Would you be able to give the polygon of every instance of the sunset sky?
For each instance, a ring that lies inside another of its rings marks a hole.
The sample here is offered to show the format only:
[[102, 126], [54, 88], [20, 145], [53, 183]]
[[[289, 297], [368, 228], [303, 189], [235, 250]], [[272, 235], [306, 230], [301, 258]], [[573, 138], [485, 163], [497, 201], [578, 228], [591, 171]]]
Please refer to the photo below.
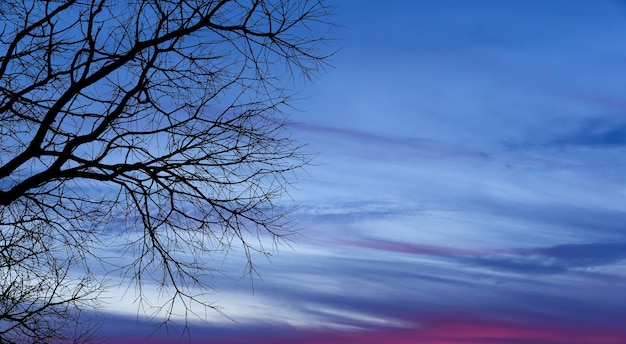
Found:
[[[562, 0], [390, 1], [334, 0], [337, 40], [329, 43], [339, 49], [325, 73], [300, 88], [292, 119], [292, 134], [318, 155], [307, 174], [300, 175], [291, 196], [299, 205], [294, 215], [301, 233], [289, 247], [281, 247], [270, 260], [257, 256], [258, 278], [241, 278], [245, 260], [236, 252], [219, 266], [226, 273], [215, 276], [213, 300], [225, 315], [208, 313], [208, 324], [193, 321], [184, 342], [225, 344], [238, 343], [401, 343], [449, 344], [456, 343], [626, 343], [626, 2]], [[131, 298], [112, 292], [101, 315], [105, 320], [101, 333], [113, 343], [169, 343], [180, 339], [181, 327], [157, 330], [151, 321], [138, 317]]]

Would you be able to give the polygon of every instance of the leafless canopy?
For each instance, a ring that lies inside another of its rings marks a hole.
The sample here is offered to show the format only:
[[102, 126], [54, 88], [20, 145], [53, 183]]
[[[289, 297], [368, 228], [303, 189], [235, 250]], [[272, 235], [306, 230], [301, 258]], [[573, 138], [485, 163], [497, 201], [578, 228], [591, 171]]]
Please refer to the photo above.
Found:
[[[252, 252], [266, 252], [264, 237], [274, 243], [290, 232], [284, 209], [275, 202], [286, 192], [290, 173], [307, 163], [307, 157], [285, 131], [286, 119], [283, 113], [290, 97], [286, 87], [293, 77], [308, 76], [318, 71], [326, 56], [321, 51], [329, 9], [318, 0], [108, 0], [28, 1], [0, 1], [0, 342], [51, 342], [76, 337], [66, 331], [68, 321], [79, 318], [84, 307], [94, 306], [106, 281], [97, 277], [113, 265], [99, 254], [104, 234], [123, 233], [116, 241], [127, 257], [119, 270], [135, 288], [140, 302], [169, 319], [176, 303], [192, 312], [193, 304], [212, 307], [202, 293], [207, 290], [208, 257], [238, 247], [250, 261]], [[167, 297], [156, 304], [142, 297], [145, 286], [152, 283], [159, 284]]]

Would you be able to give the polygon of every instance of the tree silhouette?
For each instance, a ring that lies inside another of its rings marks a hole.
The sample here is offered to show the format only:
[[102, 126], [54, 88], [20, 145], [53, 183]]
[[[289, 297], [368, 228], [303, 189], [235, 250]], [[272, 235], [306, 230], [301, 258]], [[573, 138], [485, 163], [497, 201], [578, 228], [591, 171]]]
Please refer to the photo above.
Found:
[[[275, 202], [287, 191], [291, 173], [305, 165], [309, 158], [286, 132], [287, 119], [284, 113], [290, 100], [287, 83], [299, 74], [307, 78], [319, 70], [327, 57], [322, 52], [329, 8], [318, 0], [137, 0], [125, 1], [101, 0], [33, 1], [0, 2], [0, 343], [88, 340], [93, 328], [80, 329], [84, 309], [97, 307], [107, 280], [98, 277], [115, 267], [135, 289], [142, 308], [164, 316], [163, 322], [169, 321], [176, 305], [183, 305], [186, 316], [213, 306], [204, 294], [208, 289], [209, 257], [239, 248], [248, 259], [247, 272], [253, 272], [252, 253], [269, 253], [265, 237], [274, 245], [292, 232], [286, 209]], [[119, 233], [116, 241], [126, 260], [120, 267], [98, 254], [104, 235]], [[147, 284], [158, 283], [163, 299], [153, 301], [143, 296]]]

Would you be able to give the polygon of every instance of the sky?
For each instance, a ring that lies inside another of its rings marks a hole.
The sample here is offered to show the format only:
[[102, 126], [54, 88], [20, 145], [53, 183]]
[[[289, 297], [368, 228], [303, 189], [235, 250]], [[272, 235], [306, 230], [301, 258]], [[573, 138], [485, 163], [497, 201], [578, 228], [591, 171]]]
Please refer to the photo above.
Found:
[[101, 332], [112, 343], [166, 343], [175, 342], [228, 344], [241, 343], [421, 343], [430, 344], [481, 343], [626, 343], [626, 77], [626, 3], [620, 1], [534, 0], [522, 1], [402, 0], [386, 1], [334, 0], [337, 45], [340, 49], [330, 60], [331, 67], [299, 91], [302, 99], [294, 104], [292, 134], [318, 156], [292, 190], [300, 236], [288, 247], [281, 247], [270, 260], [257, 258], [258, 278], [235, 278], [244, 272], [243, 261], [235, 256], [221, 266], [228, 274], [215, 276], [213, 298], [224, 314], [207, 314], [208, 323], [191, 321], [188, 334], [181, 337], [182, 327], [156, 330], [153, 323], [136, 315], [136, 307], [128, 297], [113, 295], [101, 314], [105, 320]]

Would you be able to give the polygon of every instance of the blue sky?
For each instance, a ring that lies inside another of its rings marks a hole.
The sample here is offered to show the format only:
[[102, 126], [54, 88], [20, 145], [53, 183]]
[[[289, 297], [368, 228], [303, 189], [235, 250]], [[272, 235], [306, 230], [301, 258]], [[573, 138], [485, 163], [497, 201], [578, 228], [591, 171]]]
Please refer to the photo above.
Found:
[[[215, 293], [210, 295], [227, 316], [208, 313], [209, 325], [194, 323], [190, 332], [192, 343], [624, 343], [626, 335], [626, 121], [626, 3], [618, 1], [373, 1], [335, 0], [339, 52], [330, 60], [333, 67], [299, 91], [304, 100], [295, 103], [293, 134], [319, 155], [299, 180], [291, 197], [301, 205], [295, 213], [301, 235], [288, 247], [280, 248], [271, 260], [259, 257], [256, 261], [260, 277], [240, 279], [244, 262], [236, 253], [218, 265], [227, 273], [214, 276]], [[114, 341], [142, 342], [155, 328], [135, 316], [136, 304], [113, 291], [102, 315], [108, 319], [102, 330]], [[147, 341], [179, 339], [175, 329], [168, 335], [161, 330]]]

